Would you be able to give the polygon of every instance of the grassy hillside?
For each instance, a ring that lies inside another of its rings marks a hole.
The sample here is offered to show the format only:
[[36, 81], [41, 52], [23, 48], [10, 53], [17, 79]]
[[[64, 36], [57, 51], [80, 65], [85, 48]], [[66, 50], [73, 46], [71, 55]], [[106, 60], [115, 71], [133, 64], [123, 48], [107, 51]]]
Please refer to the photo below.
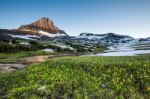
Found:
[[150, 55], [143, 55], [141, 56], [119, 57], [69, 57], [57, 58], [51, 59], [43, 63], [39, 64], [30, 65], [24, 69], [7, 73], [0, 74], [0, 95], [4, 97], [25, 98], [53, 98], [69, 98], [86, 99], [91, 98], [95, 99], [104, 98], [104, 99], [111, 98], [116, 98], [121, 99], [128, 98], [135, 99], [148, 98], [150, 95]]

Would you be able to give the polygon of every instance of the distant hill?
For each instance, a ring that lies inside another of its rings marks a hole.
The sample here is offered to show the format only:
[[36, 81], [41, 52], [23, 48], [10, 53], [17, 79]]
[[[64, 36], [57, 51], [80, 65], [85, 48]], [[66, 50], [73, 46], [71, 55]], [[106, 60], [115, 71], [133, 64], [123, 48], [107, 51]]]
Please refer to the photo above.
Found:
[[108, 45], [112, 44], [125, 43], [131, 42], [130, 41], [134, 40], [134, 38], [127, 35], [121, 35], [113, 33], [100, 34], [86, 33], [81, 33], [80, 35], [75, 38], [86, 39], [88, 39], [89, 41], [98, 42], [105, 43], [106, 44], [110, 44]]

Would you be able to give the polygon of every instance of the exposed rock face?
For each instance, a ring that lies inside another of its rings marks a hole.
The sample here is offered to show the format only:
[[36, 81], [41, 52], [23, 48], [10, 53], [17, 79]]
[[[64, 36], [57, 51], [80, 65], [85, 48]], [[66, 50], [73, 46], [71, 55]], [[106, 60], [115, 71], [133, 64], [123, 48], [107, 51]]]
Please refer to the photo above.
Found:
[[57, 27], [55, 26], [53, 21], [48, 18], [44, 17], [30, 24], [26, 25], [20, 25], [22, 26], [18, 29], [24, 30], [28, 30], [26, 31], [30, 30], [35, 32], [39, 31], [43, 31], [51, 33], [56, 33], [60, 32], [61, 34], [61, 30]]
[[86, 33], [82, 33], [76, 38], [82, 38], [91, 40], [97, 42], [97, 41], [105, 43], [109, 45], [110, 44], [126, 43], [130, 42], [131, 41], [135, 39], [127, 35], [121, 35], [113, 33], [101, 34]]
[[64, 31], [59, 29], [59, 28], [55, 26], [53, 21], [45, 17], [42, 18], [30, 24], [25, 25], [21, 25], [18, 29], [10, 29], [12, 30], [4, 29], [0, 29], [0, 40], [8, 40], [18, 38], [24, 39], [39, 40], [50, 40], [51, 38], [60, 37], [68, 36]]

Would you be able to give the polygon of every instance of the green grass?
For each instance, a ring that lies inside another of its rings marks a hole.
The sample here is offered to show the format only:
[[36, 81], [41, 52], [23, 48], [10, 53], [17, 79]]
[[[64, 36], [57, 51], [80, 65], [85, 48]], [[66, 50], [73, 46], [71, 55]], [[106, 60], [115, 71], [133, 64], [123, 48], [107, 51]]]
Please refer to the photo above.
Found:
[[23, 57], [25, 57], [37, 55], [55, 55], [59, 53], [53, 52], [48, 52], [37, 50], [39, 51], [23, 51], [11, 53], [0, 53], [0, 62], [5, 63], [17, 62], [18, 60], [19, 59]]
[[150, 95], [150, 55], [143, 55], [139, 56], [119, 57], [71, 57], [55, 58], [39, 64], [31, 65], [21, 70], [5, 73], [0, 74], [0, 92], [1, 96], [6, 96], [9, 98], [55, 98], [69, 98], [86, 99], [106, 99], [110, 98], [121, 99], [144, 99], [142, 98], [148, 99]]

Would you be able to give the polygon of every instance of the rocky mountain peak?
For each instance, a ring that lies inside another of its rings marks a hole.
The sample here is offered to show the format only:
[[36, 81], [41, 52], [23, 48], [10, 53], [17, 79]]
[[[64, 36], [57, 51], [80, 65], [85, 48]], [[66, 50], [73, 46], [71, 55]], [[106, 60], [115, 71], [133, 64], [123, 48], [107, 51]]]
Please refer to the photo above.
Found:
[[57, 33], [61, 30], [59, 28], [55, 26], [53, 21], [48, 18], [44, 17], [42, 17], [42, 18], [30, 24], [25, 25], [21, 25], [19, 28], [19, 29], [24, 30], [38, 31], [43, 31], [51, 33]]

